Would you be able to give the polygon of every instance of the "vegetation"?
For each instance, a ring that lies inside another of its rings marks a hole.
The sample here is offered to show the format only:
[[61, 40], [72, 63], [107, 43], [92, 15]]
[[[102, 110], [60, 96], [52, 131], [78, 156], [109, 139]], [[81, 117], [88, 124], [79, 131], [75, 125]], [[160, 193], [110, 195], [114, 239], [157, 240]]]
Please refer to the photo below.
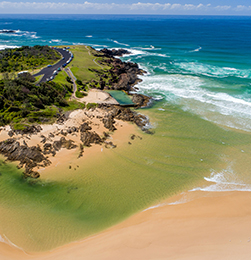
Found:
[[[84, 109], [86, 105], [75, 100], [69, 102], [69, 98], [72, 96], [73, 90], [72, 79], [67, 75], [65, 71], [59, 71], [53, 81], [38, 84], [42, 76], [34, 78], [30, 73], [25, 73], [19, 74], [16, 72], [25, 70], [38, 69], [43, 66], [54, 63], [61, 57], [58, 52], [47, 46], [38, 46], [30, 47], [24, 46], [24, 47], [13, 49], [7, 49], [0, 51], [0, 125], [12, 124], [13, 128], [21, 131], [31, 124], [36, 123], [54, 122], [60, 113], [76, 109]], [[94, 57], [95, 50], [89, 47], [81, 46], [71, 46], [71, 50], [75, 56], [69, 66], [72, 72], [77, 78], [76, 82], [77, 86], [76, 97], [81, 98], [85, 96], [88, 89], [94, 87], [101, 88], [100, 77], [104, 79], [102, 84], [107, 84], [113, 78], [110, 74], [112, 67], [104, 64], [100, 66], [97, 62], [102, 63], [104, 57]], [[87, 109], [95, 108], [98, 105], [94, 103], [88, 103]]]
[[37, 45], [33, 47], [25, 46], [20, 48], [10, 49], [5, 49], [0, 51], [0, 73], [6, 72], [21, 71], [25, 70], [34, 69], [46, 65], [50, 63], [54, 63], [61, 58], [58, 52], [51, 48], [47, 46], [41, 46]]
[[92, 108], [95, 108], [99, 105], [96, 103], [88, 103], [86, 106], [86, 107], [88, 110]]
[[85, 107], [85, 103], [81, 103], [76, 101], [77, 100], [71, 100], [73, 101], [68, 101], [68, 106], [62, 108], [64, 112], [70, 111], [78, 109], [84, 109]]
[[77, 98], [84, 98], [82, 97], [87, 96], [87, 93], [82, 92], [80, 91], [76, 91], [75, 94]]
[[95, 57], [94, 54], [97, 53], [95, 50], [90, 47], [81, 45], [79, 46], [71, 46], [71, 50], [74, 55], [74, 59], [69, 65], [73, 74], [74, 74], [77, 79], [76, 82], [78, 86], [78, 90], [86, 90], [89, 88], [100, 88], [100, 76], [105, 76], [104, 83], [102, 84], [108, 85], [108, 81], [112, 79], [112, 75], [110, 75], [111, 66], [105, 65], [103, 64], [101, 65], [97, 62], [103, 62], [104, 58], [102, 57]]
[[14, 79], [10, 79], [6, 73], [4, 79], [0, 80], [0, 125], [5, 125], [12, 122], [19, 128], [25, 123], [31, 123], [38, 122], [36, 123], [46, 122], [53, 118], [55, 118], [60, 109], [60, 108], [69, 106], [65, 98], [71, 90], [67, 85], [63, 85], [53, 82], [42, 83], [39, 85], [34, 85], [35, 79], [28, 73], [23, 73]]

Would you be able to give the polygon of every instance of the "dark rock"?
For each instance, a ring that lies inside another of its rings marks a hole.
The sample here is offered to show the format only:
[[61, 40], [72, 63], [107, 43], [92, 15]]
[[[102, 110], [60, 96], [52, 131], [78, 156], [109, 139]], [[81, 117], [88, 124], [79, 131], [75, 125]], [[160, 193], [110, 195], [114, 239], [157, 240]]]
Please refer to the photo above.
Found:
[[77, 128], [73, 126], [74, 127], [70, 127], [66, 130], [67, 132], [67, 133], [71, 134], [77, 132], [78, 130], [78, 128]]
[[110, 115], [108, 116], [103, 118], [103, 121], [102, 119], [105, 129], [106, 127], [109, 131], [113, 131], [116, 130], [115, 125], [114, 127], [115, 121], [112, 115]]
[[12, 130], [8, 132], [8, 135], [11, 137], [13, 137], [14, 133], [15, 135], [14, 130], [13, 132]]
[[49, 165], [50, 161], [46, 158], [44, 156], [39, 146], [35, 146], [29, 147], [26, 145], [20, 145], [20, 143], [13, 138], [11, 140], [11, 138], [4, 141], [0, 142], [0, 153], [6, 156], [7, 160], [14, 161], [19, 161], [20, 163], [18, 167], [22, 167], [25, 166], [25, 171], [24, 173], [25, 177], [39, 178], [39, 173], [35, 172], [31, 170], [39, 164], [37, 163], [42, 163], [43, 166]]
[[136, 104], [137, 107], [145, 107], [149, 106], [150, 102], [151, 102], [151, 98], [147, 96], [140, 94], [133, 94], [132, 97], [132, 102]]
[[60, 134], [66, 136], [68, 134], [66, 130], [62, 129], [60, 132]]
[[54, 138], [56, 136], [52, 133], [51, 134], [50, 132], [48, 137], [50, 138]]
[[80, 149], [80, 151], [78, 157], [79, 158], [83, 156], [84, 148], [84, 147], [81, 143], [79, 147]]
[[80, 138], [83, 143], [84, 146], [86, 146], [90, 147], [92, 143], [97, 144], [101, 144], [102, 142], [102, 140], [99, 135], [95, 132], [85, 131], [87, 132], [82, 132], [81, 134], [81, 138]]
[[109, 142], [105, 142], [105, 148], [111, 148], [109, 149], [113, 148], [116, 148], [117, 146], [118, 145], [114, 145], [111, 141]]
[[90, 127], [89, 124], [85, 122], [85, 124], [84, 122], [81, 126], [80, 124], [79, 131], [82, 132], [80, 133], [85, 132], [92, 129], [91, 125]]
[[69, 150], [69, 149], [73, 149], [77, 147], [74, 143], [74, 141], [70, 140], [66, 140], [65, 137], [61, 137], [60, 140], [56, 141], [53, 142], [53, 148], [57, 151], [58, 151], [62, 148], [65, 148]]
[[118, 56], [122, 56], [126, 54], [131, 54], [130, 52], [124, 49], [114, 49], [110, 50], [105, 48], [99, 51], [105, 55], [105, 56], [109, 57]]
[[29, 134], [35, 134], [39, 133], [42, 129], [43, 128], [39, 125], [33, 125], [29, 126], [24, 126], [26, 127], [22, 130], [16, 130], [12, 129], [12, 131], [16, 134], [22, 134], [20, 135]]
[[44, 135], [39, 136], [42, 138], [41, 143], [45, 143], [47, 139], [46, 138]]

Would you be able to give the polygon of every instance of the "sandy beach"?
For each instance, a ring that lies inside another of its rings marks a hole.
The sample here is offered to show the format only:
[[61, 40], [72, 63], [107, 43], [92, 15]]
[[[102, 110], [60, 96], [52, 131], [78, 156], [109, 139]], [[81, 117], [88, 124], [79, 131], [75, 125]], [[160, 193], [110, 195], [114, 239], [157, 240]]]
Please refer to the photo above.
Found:
[[[249, 206], [251, 202], [251, 194], [248, 192], [221, 192], [217, 193], [199, 192], [188, 192], [171, 198], [164, 202], [162, 206], [146, 210], [133, 216], [124, 222], [109, 229], [102, 233], [79, 242], [72, 243], [52, 251], [39, 254], [33, 254], [25, 253], [18, 249], [5, 243], [0, 243], [1, 259], [4, 260], [18, 259], [25, 260], [34, 259], [43, 260], [58, 259], [62, 260], [75, 259], [91, 259], [89, 260], [104, 259], [180, 259], [184, 260], [209, 259], [250, 259], [251, 249], [251, 245], [250, 241], [251, 237], [250, 223], [251, 211]], [[174, 203], [185, 197], [189, 201], [181, 204]]]

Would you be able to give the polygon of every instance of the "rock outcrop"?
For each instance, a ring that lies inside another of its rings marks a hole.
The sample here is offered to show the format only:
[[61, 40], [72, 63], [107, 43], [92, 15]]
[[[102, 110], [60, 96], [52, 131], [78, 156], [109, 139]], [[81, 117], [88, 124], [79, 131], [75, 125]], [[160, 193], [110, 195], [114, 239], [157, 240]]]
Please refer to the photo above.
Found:
[[126, 54], [130, 54], [132, 53], [124, 49], [109, 49], [103, 48], [105, 49], [100, 50], [100, 52], [104, 53], [107, 57], [120, 56], [120, 57]]
[[39, 146], [35, 146], [29, 147], [26, 145], [20, 145], [20, 143], [14, 138], [10, 138], [6, 140], [1, 142], [0, 143], [0, 152], [6, 156], [8, 160], [13, 161], [18, 161], [20, 162], [19, 167], [20, 168], [24, 166], [25, 170], [24, 172], [24, 176], [27, 177], [37, 178], [40, 176], [38, 172], [33, 171], [33, 167], [34, 168], [38, 166], [43, 166], [43, 167], [47, 166], [51, 163], [50, 162], [44, 155], [40, 147]]

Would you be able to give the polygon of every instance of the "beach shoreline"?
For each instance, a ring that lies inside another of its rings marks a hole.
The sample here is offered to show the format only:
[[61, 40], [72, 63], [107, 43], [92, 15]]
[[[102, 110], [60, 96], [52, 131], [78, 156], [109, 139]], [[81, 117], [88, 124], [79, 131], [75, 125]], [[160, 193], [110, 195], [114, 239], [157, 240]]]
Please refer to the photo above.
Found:
[[[19, 249], [13, 247], [4, 243], [0, 243], [1, 259], [6, 260], [18, 259], [23, 260], [35, 259], [40, 260], [60, 259], [64, 260], [73, 259], [107, 259], [178, 259], [182, 260], [199, 259], [249, 259], [251, 251], [250, 243], [251, 233], [248, 228], [251, 212], [248, 207], [251, 201], [251, 193], [234, 191], [230, 192], [203, 192], [187, 192], [170, 198], [163, 202], [163, 206], [157, 207], [143, 211], [116, 225], [98, 234], [77, 242], [74, 242], [48, 252], [38, 253], [33, 254], [23, 252]], [[184, 203], [175, 203], [185, 196], [188, 201]]]

